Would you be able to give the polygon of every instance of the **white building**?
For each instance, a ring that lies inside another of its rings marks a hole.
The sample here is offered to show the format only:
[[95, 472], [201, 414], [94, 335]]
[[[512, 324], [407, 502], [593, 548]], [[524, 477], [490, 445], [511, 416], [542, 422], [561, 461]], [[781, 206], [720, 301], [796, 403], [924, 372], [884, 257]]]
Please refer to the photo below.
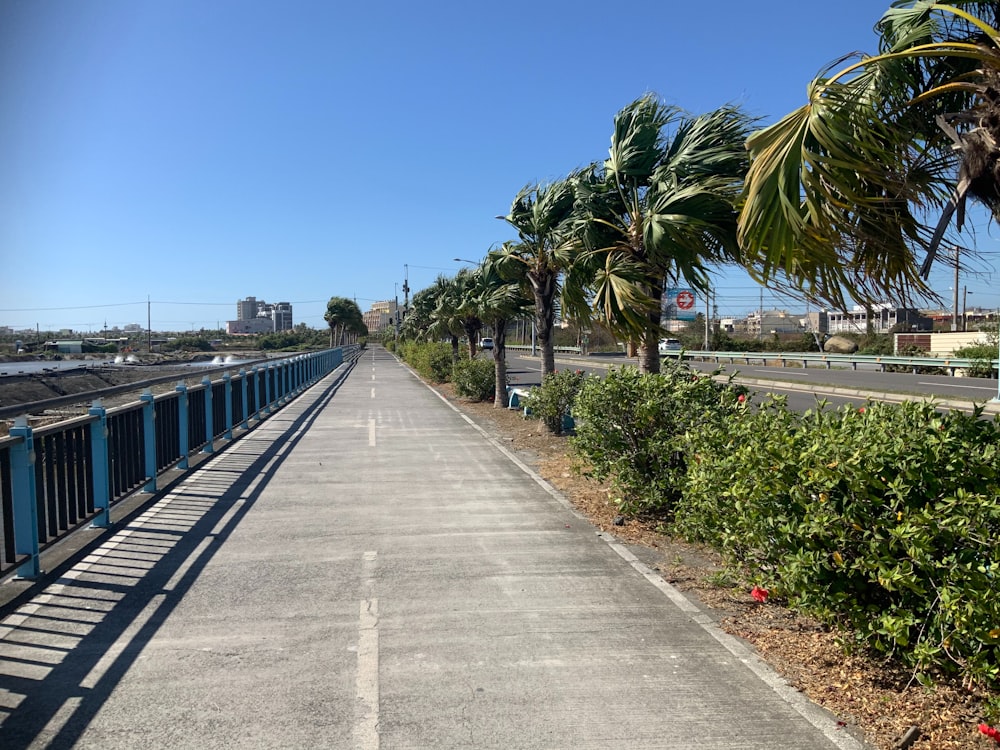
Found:
[[898, 307], [890, 303], [880, 303], [870, 307], [870, 320], [869, 311], [860, 306], [855, 306], [849, 311], [829, 311], [825, 313], [827, 318], [827, 333], [834, 334], [848, 332], [865, 334], [870, 329], [875, 333], [888, 333], [901, 323], [906, 324], [907, 328], [929, 328], [930, 320], [913, 309]]
[[293, 326], [292, 304], [285, 302], [271, 304], [248, 295], [245, 299], [237, 301], [237, 321], [226, 321], [227, 332], [231, 334], [240, 334], [263, 333], [286, 330], [291, 330]]

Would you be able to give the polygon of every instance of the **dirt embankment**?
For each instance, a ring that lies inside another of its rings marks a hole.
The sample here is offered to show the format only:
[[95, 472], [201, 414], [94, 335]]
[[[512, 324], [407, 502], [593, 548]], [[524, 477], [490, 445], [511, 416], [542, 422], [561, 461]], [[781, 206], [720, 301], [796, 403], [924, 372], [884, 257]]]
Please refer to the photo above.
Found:
[[[190, 369], [184, 365], [212, 361], [213, 354], [181, 357], [159, 355], [147, 356], [133, 364], [119, 365], [105, 365], [81, 361], [81, 367], [70, 369], [44, 369], [38, 372], [27, 372], [0, 377], [0, 435], [6, 434], [16, 415], [9, 413], [17, 407], [24, 407], [23, 413], [28, 415], [30, 424], [35, 427], [86, 413], [96, 393], [106, 389], [136, 384], [136, 388], [102, 398], [103, 406], [112, 407], [135, 401], [148, 380], [170, 376], [167, 382], [150, 386], [155, 394], [173, 390], [178, 379], [193, 383], [212, 370]], [[79, 401], [50, 406], [44, 402], [79, 395]], [[18, 362], [9, 361], [0, 365], [0, 371], [16, 372]], [[260, 358], [258, 353], [239, 354], [240, 360]]]

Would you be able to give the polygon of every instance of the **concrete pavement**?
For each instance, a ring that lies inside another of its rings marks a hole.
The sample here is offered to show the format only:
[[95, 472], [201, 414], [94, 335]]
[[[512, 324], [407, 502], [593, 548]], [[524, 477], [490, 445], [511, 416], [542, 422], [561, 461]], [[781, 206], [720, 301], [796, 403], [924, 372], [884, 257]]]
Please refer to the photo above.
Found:
[[612, 539], [597, 534], [559, 495], [379, 348], [365, 353], [348, 374], [337, 372], [189, 474], [0, 625], [0, 747], [5, 748], [528, 748], [675, 748], [787, 750], [855, 750], [864, 747], [831, 717], [781, 682], [738, 641], [720, 632], [707, 616]]

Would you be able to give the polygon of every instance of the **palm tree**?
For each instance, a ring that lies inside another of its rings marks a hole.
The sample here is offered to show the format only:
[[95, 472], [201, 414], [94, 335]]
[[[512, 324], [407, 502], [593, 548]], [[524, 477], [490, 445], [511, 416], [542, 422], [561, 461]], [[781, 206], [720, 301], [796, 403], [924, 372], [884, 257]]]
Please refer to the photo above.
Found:
[[[608, 326], [639, 339], [640, 370], [659, 372], [658, 341], [661, 334], [661, 304], [664, 287], [683, 281], [699, 290], [707, 290], [710, 265], [738, 259], [735, 204], [746, 167], [746, 154], [743, 145], [750, 131], [751, 120], [737, 108], [730, 105], [694, 118], [648, 94], [623, 108], [616, 117], [609, 155], [603, 166], [577, 180], [578, 228], [585, 248], [571, 272], [585, 271], [589, 277], [590, 304]], [[580, 309], [585, 299], [578, 283], [569, 284], [573, 309]]]
[[534, 298], [536, 336], [541, 355], [541, 372], [543, 378], [555, 370], [552, 334], [555, 317], [555, 304], [560, 291], [560, 275], [571, 266], [575, 244], [573, 236], [571, 218], [574, 206], [574, 175], [566, 179], [548, 184], [528, 185], [516, 195], [507, 216], [496, 217], [508, 222], [517, 232], [521, 242], [505, 244], [499, 251], [510, 261], [522, 264]]
[[492, 353], [495, 371], [495, 408], [507, 407], [507, 392], [506, 339], [508, 326], [512, 321], [525, 315], [531, 308], [534, 295], [527, 279], [527, 266], [515, 260], [519, 256], [516, 248], [510, 246], [514, 243], [504, 243], [501, 247], [491, 251], [477, 271], [477, 305], [481, 319], [492, 328], [494, 341]]
[[348, 298], [335, 296], [330, 298], [324, 318], [330, 329], [330, 347], [344, 345], [347, 332], [364, 335], [368, 332], [363, 320], [363, 316], [356, 302]]
[[478, 338], [483, 326], [483, 322], [479, 315], [477, 270], [462, 268], [453, 279], [455, 305], [454, 310], [458, 323], [468, 342], [469, 358], [475, 358]]
[[429, 315], [430, 324], [427, 329], [427, 335], [436, 338], [449, 338], [451, 345], [453, 362], [457, 362], [460, 357], [459, 349], [460, 337], [463, 333], [462, 319], [459, 313], [461, 298], [455, 279], [439, 275], [430, 289], [430, 294], [433, 305]]
[[[971, 197], [1000, 217], [1000, 2], [902, 0], [894, 3], [875, 27], [880, 35], [879, 55], [842, 58], [811, 83], [806, 104], [748, 139], [751, 163], [738, 227], [748, 269], [761, 280], [843, 309], [850, 298], [863, 304], [888, 297], [903, 301], [931, 293], [925, 282], [939, 246], [953, 217], [958, 231], [963, 227], [966, 201]], [[917, 254], [926, 254], [918, 270]]]

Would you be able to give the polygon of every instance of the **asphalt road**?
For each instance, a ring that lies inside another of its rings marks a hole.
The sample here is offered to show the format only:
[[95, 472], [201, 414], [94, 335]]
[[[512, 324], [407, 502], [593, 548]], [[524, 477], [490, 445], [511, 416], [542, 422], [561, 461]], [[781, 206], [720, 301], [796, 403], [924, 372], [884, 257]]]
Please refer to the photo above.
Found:
[[[704, 362], [690, 362], [691, 367], [706, 373], [721, 369], [725, 374], [735, 373], [737, 380], [745, 382], [758, 394], [771, 393], [786, 394], [790, 407], [801, 410], [815, 406], [817, 398], [822, 398], [833, 406], [864, 403], [869, 397], [875, 400], [927, 399], [968, 404], [989, 402], [998, 395], [998, 380], [905, 373], [897, 373], [844, 369], [767, 367], [756, 365], [720, 365]], [[572, 368], [603, 376], [611, 366], [635, 365], [635, 360], [617, 356], [576, 356], [556, 355], [556, 368]], [[538, 358], [518, 353], [509, 353], [507, 359], [513, 384], [525, 386], [537, 385], [540, 381], [540, 363]]]

